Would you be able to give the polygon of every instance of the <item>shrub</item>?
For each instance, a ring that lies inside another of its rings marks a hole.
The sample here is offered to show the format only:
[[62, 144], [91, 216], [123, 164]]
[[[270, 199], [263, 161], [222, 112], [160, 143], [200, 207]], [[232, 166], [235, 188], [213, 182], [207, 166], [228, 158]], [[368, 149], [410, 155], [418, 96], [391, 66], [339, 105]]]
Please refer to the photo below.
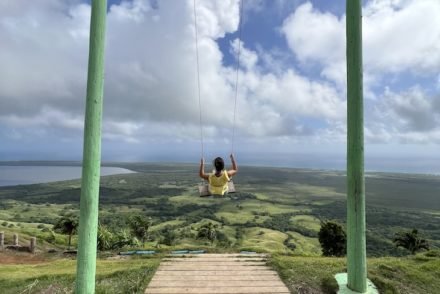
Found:
[[406, 249], [412, 253], [413, 255], [418, 251], [423, 250], [421, 249], [429, 250], [429, 245], [428, 241], [419, 237], [418, 232], [415, 228], [411, 231], [407, 232], [403, 231], [396, 233], [395, 237], [393, 241], [396, 247], [402, 247]]
[[171, 227], [167, 226], [161, 230], [160, 233], [160, 239], [159, 243], [162, 244], [169, 246], [170, 246], [174, 245], [177, 238], [177, 234], [175, 232]]
[[213, 225], [210, 221], [209, 223], [202, 225], [198, 230], [197, 239], [206, 239], [210, 241], [212, 243], [216, 240], [218, 231], [217, 230], [217, 225]]
[[327, 221], [321, 223], [321, 228], [318, 234], [320, 245], [321, 243], [322, 251], [324, 256], [338, 256], [338, 257], [346, 255], [346, 234], [343, 229], [340, 225], [334, 222]]

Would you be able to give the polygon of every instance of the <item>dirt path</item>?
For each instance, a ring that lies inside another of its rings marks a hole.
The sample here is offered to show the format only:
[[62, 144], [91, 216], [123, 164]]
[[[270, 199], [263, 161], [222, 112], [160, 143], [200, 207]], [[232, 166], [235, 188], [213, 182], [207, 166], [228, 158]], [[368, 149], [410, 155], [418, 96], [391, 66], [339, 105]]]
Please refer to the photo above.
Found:
[[260, 254], [203, 254], [199, 255], [189, 255], [175, 256], [164, 259], [158, 269], [145, 292], [147, 294], [159, 294], [186, 293], [209, 294], [213, 293], [220, 294], [244, 293], [261, 294], [275, 293], [280, 294], [285, 294], [290, 293], [288, 289], [279, 278], [278, 274], [266, 265], [266, 255]]
[[0, 264], [35, 264], [47, 262], [47, 259], [39, 255], [34, 255], [29, 253], [19, 252], [8, 251], [6, 252], [0, 252]]

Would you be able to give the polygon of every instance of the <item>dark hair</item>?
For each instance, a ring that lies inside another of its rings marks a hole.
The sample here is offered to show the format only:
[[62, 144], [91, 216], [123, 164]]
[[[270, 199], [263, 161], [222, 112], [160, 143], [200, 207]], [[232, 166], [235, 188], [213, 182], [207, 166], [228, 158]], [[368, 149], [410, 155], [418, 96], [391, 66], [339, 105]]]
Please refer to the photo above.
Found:
[[221, 157], [217, 157], [216, 159], [215, 157], [214, 164], [215, 168], [217, 172], [219, 172], [223, 170], [224, 168], [224, 161]]

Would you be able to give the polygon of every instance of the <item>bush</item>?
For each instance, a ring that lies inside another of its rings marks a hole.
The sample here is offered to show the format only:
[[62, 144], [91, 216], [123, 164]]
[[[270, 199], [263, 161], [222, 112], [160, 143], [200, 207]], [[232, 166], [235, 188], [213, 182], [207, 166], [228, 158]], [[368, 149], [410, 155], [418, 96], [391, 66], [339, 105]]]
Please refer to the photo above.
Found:
[[418, 230], [414, 229], [412, 231], [408, 231], [408, 232], [403, 231], [396, 233], [395, 237], [393, 241], [396, 247], [402, 247], [406, 249], [412, 253], [413, 255], [418, 251], [423, 250], [421, 249], [430, 250], [429, 243], [426, 239], [421, 238], [418, 234]]
[[7, 227], [9, 223], [5, 221], [4, 222], [3, 221], [1, 225], [5, 227]]
[[322, 251], [324, 256], [336, 256], [338, 257], [346, 255], [346, 234], [343, 229], [340, 225], [334, 222], [327, 221], [321, 223], [321, 228], [318, 234], [320, 245], [321, 243]]
[[210, 221], [209, 223], [202, 225], [198, 230], [197, 239], [206, 239], [210, 241], [212, 243], [216, 240], [218, 232], [217, 229], [217, 225], [213, 225]]
[[159, 243], [162, 244], [169, 246], [170, 246], [174, 245], [177, 238], [177, 234], [175, 232], [171, 227], [167, 226], [161, 230], [160, 233], [160, 239]]

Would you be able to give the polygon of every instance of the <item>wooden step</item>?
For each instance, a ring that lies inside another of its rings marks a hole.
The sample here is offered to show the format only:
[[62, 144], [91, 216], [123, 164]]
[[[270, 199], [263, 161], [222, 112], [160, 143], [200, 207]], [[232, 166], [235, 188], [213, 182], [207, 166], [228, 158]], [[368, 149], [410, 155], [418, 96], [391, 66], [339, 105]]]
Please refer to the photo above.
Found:
[[227, 254], [204, 254], [202, 255], [195, 255], [188, 258], [188, 255], [181, 255], [184, 257], [168, 257], [163, 260], [145, 292], [151, 294], [180, 294], [184, 293], [195, 294], [267, 294], [271, 293], [278, 294], [285, 294], [290, 293], [288, 289], [283, 283], [276, 272], [271, 269], [266, 263], [267, 254], [253, 255]]

